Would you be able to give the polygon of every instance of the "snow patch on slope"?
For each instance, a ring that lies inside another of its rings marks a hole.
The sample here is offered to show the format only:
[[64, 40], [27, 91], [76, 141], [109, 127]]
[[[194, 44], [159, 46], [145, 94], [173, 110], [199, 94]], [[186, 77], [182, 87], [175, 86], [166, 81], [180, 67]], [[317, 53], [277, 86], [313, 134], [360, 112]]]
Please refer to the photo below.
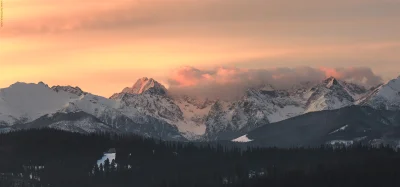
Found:
[[344, 131], [348, 126], [349, 125], [346, 125], [342, 127], [334, 131], [333, 131], [330, 133], [328, 134], [333, 134], [340, 131]]
[[244, 143], [254, 141], [250, 139], [247, 137], [247, 133], [246, 135], [244, 135], [240, 137], [233, 140], [231, 141], [233, 142], [237, 142]]
[[349, 146], [353, 145], [354, 141], [352, 140], [331, 140], [333, 141], [329, 141], [328, 144], [333, 145], [340, 145]]
[[205, 119], [208, 113], [211, 109], [211, 105], [208, 105], [203, 108], [195, 105], [185, 100], [178, 99], [175, 102], [179, 107], [183, 113], [183, 118], [184, 120], [177, 122], [177, 126], [180, 131], [180, 132], [187, 133], [192, 133], [195, 135], [202, 135], [204, 134], [206, 130]]
[[338, 100], [340, 99], [336, 97], [332, 97], [330, 98], [325, 95], [323, 95], [312, 102], [309, 106], [305, 112], [305, 113], [318, 111], [327, 110], [333, 110], [341, 108], [352, 105], [353, 104], [351, 101], [347, 100]]

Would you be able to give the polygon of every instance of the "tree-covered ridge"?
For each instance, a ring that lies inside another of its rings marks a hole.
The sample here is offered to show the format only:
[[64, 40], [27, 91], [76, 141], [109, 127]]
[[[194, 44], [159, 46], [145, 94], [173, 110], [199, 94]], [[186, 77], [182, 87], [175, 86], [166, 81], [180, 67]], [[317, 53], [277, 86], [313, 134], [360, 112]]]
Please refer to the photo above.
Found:
[[[140, 186], [186, 187], [253, 186], [336, 186], [340, 187], [371, 186], [400, 186], [400, 154], [388, 147], [374, 148], [360, 145], [347, 148], [322, 146], [314, 148], [293, 148], [287, 149], [250, 147], [240, 148], [232, 144], [168, 142], [131, 135], [101, 134], [83, 134], [66, 132], [52, 129], [37, 129], [0, 134], [0, 186], [58, 186], [62, 187], [81, 186], [111, 187]], [[110, 148], [116, 148], [116, 160], [107, 160], [104, 165], [97, 166], [96, 161]]]

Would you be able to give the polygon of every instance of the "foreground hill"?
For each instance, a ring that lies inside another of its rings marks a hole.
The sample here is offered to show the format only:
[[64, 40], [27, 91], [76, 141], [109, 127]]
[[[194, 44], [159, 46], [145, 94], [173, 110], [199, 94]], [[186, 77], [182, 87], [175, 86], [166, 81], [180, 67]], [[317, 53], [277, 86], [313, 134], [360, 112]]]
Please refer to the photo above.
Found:
[[314, 112], [275, 123], [265, 125], [254, 130], [234, 140], [241, 142], [250, 142], [254, 144], [265, 146], [292, 147], [290, 146], [313, 146], [323, 144], [340, 144], [349, 145], [359, 143], [363, 143], [375, 145], [383, 143], [395, 146], [399, 146], [400, 136], [400, 111], [377, 110], [370, 107], [356, 106], [351, 106], [335, 110]]

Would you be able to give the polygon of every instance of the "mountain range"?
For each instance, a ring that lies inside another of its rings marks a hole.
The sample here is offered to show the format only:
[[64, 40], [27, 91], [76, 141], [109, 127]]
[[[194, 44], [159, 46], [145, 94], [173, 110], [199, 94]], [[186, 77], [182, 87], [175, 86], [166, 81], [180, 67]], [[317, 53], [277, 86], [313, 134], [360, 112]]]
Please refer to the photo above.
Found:
[[[320, 82], [304, 82], [287, 89], [276, 89], [268, 84], [248, 89], [241, 98], [234, 100], [196, 98], [186, 95], [172, 94], [161, 84], [152, 78], [141, 78], [131, 87], [127, 87], [107, 98], [86, 92], [77, 87], [67, 86], [56, 86], [50, 87], [42, 82], [36, 84], [18, 82], [6, 88], [0, 89], [0, 132], [17, 129], [48, 127], [83, 133], [105, 131], [124, 133], [134, 133], [166, 140], [230, 140], [247, 135], [254, 138], [259, 138], [260, 134], [253, 134], [256, 130], [267, 129], [272, 125], [285, 123], [289, 120], [306, 118], [309, 120], [322, 119], [326, 112], [339, 109], [366, 110], [375, 111], [369, 113], [378, 113], [384, 111], [389, 113], [400, 109], [400, 77], [368, 89], [362, 86], [331, 77]], [[350, 122], [341, 122], [331, 126], [324, 131], [340, 128]], [[320, 118], [307, 118], [310, 115], [319, 115]], [[344, 119], [351, 116], [343, 116]], [[398, 121], [392, 121], [393, 125]]]

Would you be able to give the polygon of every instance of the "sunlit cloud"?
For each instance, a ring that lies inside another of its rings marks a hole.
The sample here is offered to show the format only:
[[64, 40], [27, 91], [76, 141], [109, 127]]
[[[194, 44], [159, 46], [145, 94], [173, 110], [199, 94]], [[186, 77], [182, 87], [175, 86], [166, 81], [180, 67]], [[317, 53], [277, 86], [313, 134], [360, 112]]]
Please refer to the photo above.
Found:
[[252, 88], [261, 88], [270, 85], [275, 89], [287, 89], [299, 84], [307, 82], [318, 83], [327, 78], [332, 76], [339, 79], [364, 85], [368, 88], [382, 83], [382, 78], [374, 73], [370, 68], [364, 67], [336, 68], [335, 69], [323, 67], [319, 68], [306, 67], [301, 67], [291, 68], [287, 67], [264, 69], [247, 69], [232, 67], [220, 67], [207, 70], [203, 70], [193, 67], [185, 66], [172, 72], [169, 78], [169, 83], [171, 94], [184, 94], [197, 97], [217, 98], [226, 99], [237, 99], [243, 96], [246, 90]]
[[[4, 27], [0, 29], [0, 87], [5, 87], [16, 81], [34, 82], [43, 81], [52, 84], [73, 84], [84, 87], [87, 91], [91, 91], [107, 96], [135, 82], [137, 78], [144, 76], [155, 77], [161, 81], [167, 82], [169, 74], [179, 67], [187, 65], [203, 70], [218, 67], [238, 67], [236, 70], [220, 70], [220, 78], [216, 79], [215, 75], [201, 73], [201, 79], [197, 78], [195, 73], [190, 77], [178, 77], [182, 74], [176, 74], [176, 81], [180, 80], [182, 85], [197, 85], [199, 80], [227, 82], [235, 80], [226, 75], [252, 69], [292, 68], [302, 66], [318, 68], [323, 67], [333, 75], [347, 77], [346, 73], [337, 70], [338, 67], [370, 67], [374, 73], [381, 75], [384, 81], [400, 75], [399, 67], [400, 39], [400, 0], [344, 0], [332, 1], [310, 0], [299, 1], [285, 0], [280, 1], [270, 0], [141, 0], [87, 1], [71, 0], [4, 0]], [[274, 78], [285, 77], [281, 74], [273, 74]], [[97, 86], [99, 82], [109, 86]]]

